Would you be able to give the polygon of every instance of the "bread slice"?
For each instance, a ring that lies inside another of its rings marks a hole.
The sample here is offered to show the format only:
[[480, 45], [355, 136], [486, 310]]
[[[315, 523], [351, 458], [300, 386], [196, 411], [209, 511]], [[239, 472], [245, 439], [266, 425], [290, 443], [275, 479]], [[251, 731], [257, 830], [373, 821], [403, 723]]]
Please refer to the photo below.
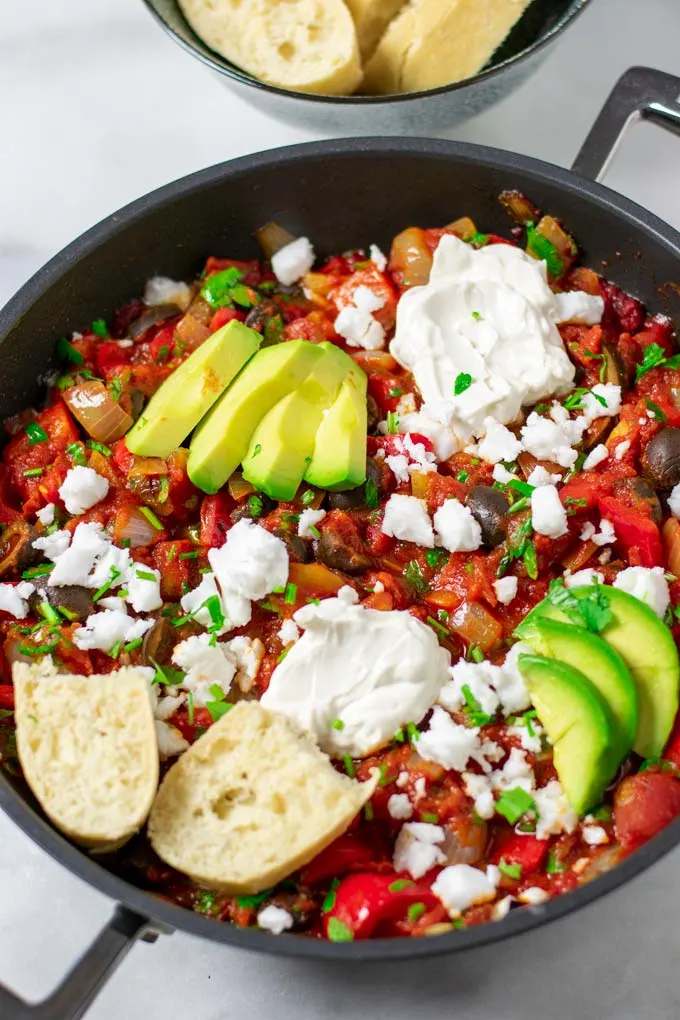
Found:
[[358, 38], [360, 51], [363, 61], [367, 60], [372, 54], [390, 22], [404, 6], [407, 0], [345, 0], [354, 21]]
[[152, 846], [162, 859], [200, 884], [232, 894], [253, 894], [269, 888], [307, 862], [345, 830], [371, 796], [376, 781], [360, 784], [337, 772], [329, 760], [306, 735], [299, 733], [285, 717], [269, 712], [256, 702], [240, 702], [191, 746], [164, 777], [150, 816], [148, 830]]
[[106, 675], [87, 676], [58, 674], [49, 658], [35, 664], [16, 663], [13, 668], [17, 749], [25, 779], [53, 824], [76, 843], [93, 850], [113, 849], [127, 840], [144, 825], [158, 787], [159, 760], [147, 671], [127, 666]]
[[370, 94], [388, 94], [428, 90], [473, 76], [482, 69], [533, 0], [410, 0], [388, 27], [366, 67], [361, 91]]
[[270, 84], [296, 91], [318, 94], [344, 95], [353, 93], [362, 78], [356, 32], [350, 14], [342, 0], [179, 0], [182, 10], [190, 25], [209, 47], [250, 74]]

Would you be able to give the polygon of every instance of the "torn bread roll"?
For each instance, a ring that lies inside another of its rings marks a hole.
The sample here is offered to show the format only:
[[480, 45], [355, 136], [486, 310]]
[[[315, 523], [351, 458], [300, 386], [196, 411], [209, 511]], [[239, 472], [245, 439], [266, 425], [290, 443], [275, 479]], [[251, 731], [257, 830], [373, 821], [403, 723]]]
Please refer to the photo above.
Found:
[[268, 711], [256, 702], [240, 702], [192, 745], [164, 777], [150, 816], [148, 830], [151, 844], [160, 858], [198, 883], [233, 894], [253, 894], [269, 888], [312, 859], [346, 829], [374, 792], [376, 780], [361, 784], [336, 771], [329, 760], [306, 735], [299, 733], [286, 718]]
[[291, 90], [315, 94], [344, 95], [354, 92], [361, 79], [361, 69], [356, 31], [350, 13], [342, 0], [196, 0], [180, 0], [180, 6], [189, 24], [208, 46], [245, 71], [267, 83]]
[[386, 94], [416, 92], [436, 88], [474, 76], [483, 68], [533, 0], [410, 0], [390, 23], [366, 67], [361, 91], [370, 94]]
[[25, 779], [50, 820], [61, 831], [80, 846], [100, 850], [118, 847], [144, 826], [158, 788], [159, 758], [149, 687], [149, 669], [124, 667], [107, 675], [88, 676], [59, 674], [49, 658], [35, 664], [15, 663], [13, 670], [17, 750]]
[[364, 61], [371, 56], [392, 19], [396, 16], [405, 5], [408, 0], [346, 0], [346, 4], [353, 18], [357, 34], [361, 56]]

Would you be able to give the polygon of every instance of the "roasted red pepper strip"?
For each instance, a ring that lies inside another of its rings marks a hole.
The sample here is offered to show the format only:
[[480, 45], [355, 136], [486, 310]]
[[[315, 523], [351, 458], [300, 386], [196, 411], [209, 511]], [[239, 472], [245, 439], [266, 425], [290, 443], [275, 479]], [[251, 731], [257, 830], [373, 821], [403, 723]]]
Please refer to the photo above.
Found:
[[370, 846], [359, 838], [345, 833], [327, 847], [301, 871], [301, 880], [306, 885], [314, 885], [335, 877], [359, 870], [368, 869], [374, 860], [374, 852]]
[[491, 861], [498, 866], [502, 860], [507, 864], [520, 865], [524, 877], [540, 869], [549, 849], [549, 840], [538, 840], [535, 836], [517, 834], [512, 829], [500, 835], [495, 841]]
[[619, 543], [623, 548], [632, 564], [648, 567], [660, 566], [664, 563], [659, 528], [651, 519], [621, 504], [613, 497], [603, 497], [597, 500], [601, 516], [612, 522]]
[[0, 685], [0, 708], [9, 709], [14, 709], [14, 690], [12, 685]]
[[394, 873], [386, 875], [367, 873], [355, 873], [342, 880], [335, 891], [335, 901], [323, 919], [325, 936], [335, 941], [369, 938], [374, 935], [387, 936], [397, 934], [396, 923], [405, 921], [410, 905], [423, 903], [426, 913], [441, 904], [428, 885], [411, 881]]
[[227, 532], [232, 524], [230, 514], [235, 506], [234, 501], [228, 493], [223, 492], [204, 498], [201, 506], [200, 517], [201, 524], [199, 541], [202, 546], [211, 547], [219, 547], [224, 544]]

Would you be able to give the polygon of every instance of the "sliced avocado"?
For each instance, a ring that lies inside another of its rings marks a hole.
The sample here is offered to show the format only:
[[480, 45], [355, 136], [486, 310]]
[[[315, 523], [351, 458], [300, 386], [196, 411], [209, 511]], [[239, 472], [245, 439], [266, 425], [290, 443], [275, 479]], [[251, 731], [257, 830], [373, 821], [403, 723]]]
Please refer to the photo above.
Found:
[[582, 627], [546, 618], [536, 618], [532, 631], [527, 631], [523, 638], [539, 655], [551, 657], [580, 670], [589, 681], [597, 688], [609, 707], [613, 723], [613, 736], [611, 750], [611, 762], [614, 771], [629, 753], [635, 738], [638, 715], [638, 696], [633, 678], [622, 656], [611, 646], [595, 634]]
[[[644, 758], [660, 757], [670, 733], [677, 713], [680, 681], [680, 667], [676, 645], [670, 631], [651, 609], [634, 596], [610, 586], [596, 585], [569, 589], [569, 594], [580, 600], [587, 600], [598, 592], [606, 597], [614, 619], [600, 632], [600, 636], [623, 658], [635, 681], [638, 697], [638, 723], [633, 749]], [[554, 605], [548, 597], [531, 611], [516, 631], [518, 637], [525, 637], [538, 617], [545, 616], [565, 622], [571, 622], [569, 612]]]
[[324, 416], [317, 432], [312, 458], [304, 475], [306, 481], [320, 488], [337, 491], [354, 488], [364, 483], [366, 479], [367, 406], [366, 402], [367, 380], [365, 374], [347, 354], [340, 352], [345, 360], [348, 374], [343, 382], [336, 400]]
[[313, 365], [309, 374], [296, 390], [285, 397], [265, 415], [252, 436], [247, 453], [243, 460], [243, 477], [257, 488], [276, 500], [289, 501], [293, 499], [312, 457], [317, 431], [323, 419], [324, 411], [332, 406], [347, 374], [346, 355], [334, 345], [325, 342], [317, 345], [322, 357]]
[[237, 321], [231, 321], [207, 339], [167, 378], [152, 397], [142, 414], [126, 437], [127, 448], [134, 454], [166, 458], [181, 445], [184, 440], [218, 399], [232, 380], [259, 348], [263, 337]]
[[612, 730], [608, 708], [599, 692], [581, 672], [570, 665], [540, 656], [520, 655], [517, 665], [525, 680], [540, 722], [544, 726], [553, 745], [555, 766], [567, 799], [574, 810], [580, 815], [599, 802], [613, 775], [610, 749]]
[[215, 493], [221, 488], [246, 455], [251, 437], [264, 415], [285, 396], [295, 390], [322, 356], [321, 346], [301, 340], [294, 340], [261, 350], [250, 362], [197, 428], [191, 440], [188, 463], [188, 475], [192, 482], [204, 492]]

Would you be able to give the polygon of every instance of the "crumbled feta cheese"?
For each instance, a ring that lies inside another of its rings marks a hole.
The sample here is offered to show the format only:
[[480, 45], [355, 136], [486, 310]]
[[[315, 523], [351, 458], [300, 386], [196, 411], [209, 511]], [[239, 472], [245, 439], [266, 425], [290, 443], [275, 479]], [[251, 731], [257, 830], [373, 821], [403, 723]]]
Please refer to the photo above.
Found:
[[411, 432], [426, 436], [432, 441], [437, 457], [441, 461], [448, 459], [462, 445], [446, 420], [440, 420], [437, 407], [424, 405], [416, 413], [402, 415], [399, 420], [399, 430], [403, 433]]
[[485, 661], [481, 663], [467, 662], [462, 659], [449, 669], [451, 679], [442, 689], [439, 696], [439, 703], [452, 712], [460, 711], [465, 703], [465, 693], [463, 689], [467, 687], [480, 706], [481, 711], [493, 717], [499, 706], [499, 699], [493, 687], [496, 675], [500, 673], [500, 668]]
[[124, 598], [113, 596], [101, 598], [97, 601], [97, 606], [98, 610], [105, 609], [112, 610], [123, 613], [127, 613], [127, 606]]
[[155, 727], [160, 760], [165, 760], [183, 753], [190, 746], [178, 728], [167, 722], [157, 719], [154, 723]]
[[402, 454], [394, 454], [385, 457], [385, 462], [392, 472], [398, 484], [403, 484], [409, 482], [410, 478], [409, 465], [409, 461], [406, 455]]
[[616, 445], [614, 452], [615, 459], [620, 462], [625, 456], [631, 446], [631, 442], [627, 440]]
[[609, 458], [609, 452], [607, 448], [604, 444], [598, 444], [590, 451], [583, 464], [583, 470], [585, 471], [592, 470]]
[[192, 636], [176, 645], [173, 651], [172, 661], [187, 674], [178, 686], [193, 693], [195, 707], [205, 707], [207, 702], [216, 700], [210, 689], [216, 684], [226, 696], [236, 671], [236, 666], [224, 644], [220, 643], [211, 644], [212, 636], [206, 633]]
[[300, 638], [300, 632], [295, 622], [291, 619], [286, 619], [282, 624], [278, 632], [279, 639], [284, 647], [295, 642]]
[[502, 769], [492, 772], [489, 778], [493, 789], [497, 791], [509, 790], [518, 787], [530, 794], [534, 793], [536, 786], [535, 775], [524, 751], [513, 747]]
[[36, 514], [37, 519], [46, 527], [50, 526], [55, 520], [55, 503], [49, 503], [37, 511]]
[[674, 518], [680, 518], [680, 482], [674, 486], [668, 498], [668, 506]]
[[106, 554], [110, 544], [103, 533], [101, 524], [94, 522], [78, 524], [73, 534], [70, 547], [60, 555], [56, 564], [48, 578], [48, 585], [53, 586], [72, 585], [89, 586], [89, 576], [97, 557]]
[[513, 576], [506, 576], [495, 581], [493, 584], [494, 589], [499, 602], [504, 605], [510, 604], [516, 596], [518, 588], [518, 579]]
[[517, 476], [511, 472], [500, 463], [496, 463], [493, 468], [492, 476], [494, 481], [498, 482], [501, 484], [506, 485], [511, 481], [516, 480]]
[[578, 817], [569, 804], [564, 794], [560, 783], [554, 779], [544, 787], [535, 791], [533, 796], [537, 812], [537, 820], [535, 836], [539, 839], [547, 839], [551, 835], [557, 835], [564, 831], [570, 833], [578, 826]]
[[[241, 519], [229, 531], [225, 542], [221, 547], [209, 549], [208, 558], [218, 584], [224, 596], [230, 591], [243, 598], [256, 601], [264, 598], [276, 588], [283, 588], [288, 581], [289, 559], [287, 549], [283, 541], [260, 526], [247, 519]], [[223, 600], [225, 611], [227, 607], [226, 596]]]
[[402, 788], [407, 785], [409, 778], [409, 773], [406, 771], [401, 771], [398, 775], [396, 781], [396, 787]]
[[310, 539], [317, 537], [311, 529], [316, 527], [326, 516], [326, 511], [322, 509], [313, 509], [309, 508], [303, 510], [300, 515], [298, 525], [298, 537]]
[[570, 588], [587, 585], [600, 584], [604, 583], [604, 575], [593, 568], [585, 568], [572, 574], [565, 572], [564, 577], [565, 587]]
[[451, 917], [456, 918], [473, 905], [488, 902], [495, 899], [497, 884], [493, 882], [494, 874], [489, 875], [475, 867], [467, 864], [454, 864], [443, 869], [432, 884], [431, 889], [444, 905]]
[[527, 483], [534, 487], [538, 487], [550, 485], [555, 485], [561, 481], [561, 475], [550, 472], [541, 465], [537, 464], [527, 478]]
[[531, 722], [531, 734], [526, 724], [509, 726], [508, 731], [509, 734], [519, 739], [523, 749], [531, 753], [538, 754], [542, 749], [542, 744], [541, 737], [544, 731], [534, 718]]
[[495, 810], [495, 803], [491, 783], [488, 776], [474, 773], [464, 772], [463, 778], [467, 795], [474, 801], [475, 810], [481, 818], [487, 820], [493, 817]]
[[[212, 626], [212, 618], [204, 603], [215, 596], [220, 597], [220, 593], [217, 587], [214, 573], [210, 572], [203, 575], [199, 585], [182, 596], [180, 604], [185, 613], [192, 616], [197, 623], [206, 628]], [[249, 622], [251, 615], [250, 600], [244, 599], [241, 606], [241, 613], [236, 615], [236, 619], [229, 618], [225, 613], [225, 624], [215, 633], [219, 636], [238, 626], [242, 626]], [[224, 605], [222, 601], [222, 608], [224, 613]]]
[[402, 826], [395, 843], [393, 858], [393, 864], [396, 872], [407, 872], [415, 879], [420, 878], [436, 865], [445, 863], [446, 857], [442, 851], [437, 845], [445, 840], [445, 830], [440, 826], [428, 823], [408, 822]]
[[582, 838], [587, 844], [592, 846], [603, 845], [609, 842], [609, 838], [606, 831], [602, 826], [589, 824], [582, 827]]
[[531, 494], [531, 519], [533, 530], [538, 534], [547, 536], [556, 539], [568, 533], [567, 518], [567, 512], [560, 499], [557, 488], [553, 485], [545, 485], [534, 489]]
[[108, 583], [110, 589], [122, 586], [127, 577], [131, 562], [129, 549], [121, 548], [108, 543], [104, 551], [97, 556], [93, 569], [87, 579], [86, 586], [95, 590]]
[[473, 551], [479, 548], [482, 543], [482, 534], [480, 525], [473, 515], [470, 509], [455, 498], [450, 498], [445, 501], [434, 514], [434, 527], [437, 534], [438, 543], [450, 552]]
[[387, 258], [380, 248], [375, 244], [371, 244], [369, 250], [369, 257], [380, 272], [384, 272], [387, 267]]
[[530, 696], [517, 664], [519, 656], [526, 653], [531, 654], [531, 649], [521, 642], [517, 642], [509, 651], [497, 674], [495, 672], [493, 683], [500, 700], [503, 713], [507, 715], [525, 711], [530, 706]]
[[501, 921], [507, 916], [510, 911], [515, 898], [509, 894], [501, 900], [494, 904], [492, 912], [492, 921]]
[[595, 525], [591, 522], [586, 522], [583, 527], [581, 531], [580, 536], [581, 541], [590, 541], [596, 532]]
[[163, 602], [160, 592], [160, 572], [143, 564], [132, 562], [125, 578], [125, 586], [128, 592], [126, 599], [136, 612], [150, 612], [161, 607]]
[[78, 628], [74, 633], [73, 638], [77, 647], [82, 650], [90, 650], [97, 649], [109, 653], [117, 643], [126, 643], [142, 636], [154, 624], [153, 620], [136, 619], [129, 616], [124, 612], [112, 610], [105, 610], [88, 616], [85, 626]]
[[272, 256], [271, 267], [278, 281], [285, 286], [289, 286], [300, 280], [313, 266], [315, 259], [314, 249], [308, 237], [300, 237], [281, 248]]
[[420, 800], [424, 796], [426, 792], [426, 778], [423, 776], [416, 778], [414, 785], [414, 798], [416, 801]]
[[69, 514], [79, 516], [106, 497], [109, 489], [109, 483], [107, 479], [101, 476], [91, 468], [83, 466], [69, 468], [64, 481], [57, 491]]
[[192, 290], [186, 283], [161, 276], [154, 276], [147, 281], [143, 297], [144, 303], [148, 306], [154, 306], [164, 304], [174, 304], [185, 311], [192, 299]]
[[558, 463], [562, 468], [572, 468], [578, 455], [572, 447], [579, 442], [585, 429], [585, 423], [582, 419], [572, 420], [561, 405], [553, 403], [550, 417], [544, 417], [532, 411], [521, 431], [521, 437], [523, 448], [539, 460], [545, 460]]
[[413, 807], [407, 794], [394, 794], [389, 797], [387, 804], [387, 808], [388, 812], [393, 819], [404, 820], [410, 818], [413, 813]]
[[550, 899], [550, 893], [540, 887], [529, 887], [522, 891], [518, 896], [519, 901], [525, 904], [532, 906], [540, 905], [546, 902]]
[[668, 584], [662, 567], [655, 567], [651, 568], [637, 566], [626, 568], [618, 573], [612, 585], [634, 596], [650, 607], [662, 620], [670, 603], [670, 596]]
[[591, 537], [595, 545], [601, 546], [613, 543], [616, 540], [616, 536], [613, 524], [609, 521], [603, 518], [600, 523], [600, 527], [598, 532]]
[[611, 383], [603, 384], [598, 383], [591, 390], [583, 396], [581, 412], [587, 427], [596, 419], [603, 417], [613, 417], [619, 414], [621, 407], [621, 387]]
[[455, 723], [443, 708], [435, 705], [430, 719], [428, 729], [421, 732], [417, 744], [418, 753], [424, 760], [433, 761], [447, 769], [452, 769], [462, 772], [470, 760], [475, 761], [487, 772], [490, 768], [485, 756], [485, 749], [479, 737], [480, 729], [476, 727], [469, 727]]
[[402, 540], [412, 542], [431, 549], [434, 545], [434, 535], [431, 522], [424, 501], [408, 495], [392, 494], [386, 505], [381, 529], [384, 534]]
[[44, 535], [36, 539], [32, 543], [32, 548], [44, 552], [46, 558], [54, 562], [68, 549], [71, 539], [71, 532], [64, 530], [54, 532], [50, 535]]
[[242, 692], [246, 693], [251, 690], [260, 668], [261, 661], [265, 653], [264, 645], [259, 638], [252, 639], [246, 636], [238, 636], [225, 643], [224, 647], [236, 666], [236, 680]]
[[415, 414], [417, 411], [417, 406], [415, 396], [413, 393], [404, 393], [399, 399], [396, 409], [396, 413], [400, 418], [408, 414]]
[[26, 581], [21, 581], [15, 585], [8, 583], [4, 583], [0, 584], [0, 611], [6, 612], [18, 619], [24, 619], [28, 614], [29, 608], [26, 600], [32, 595], [35, 590], [34, 585]]
[[503, 461], [509, 462], [515, 460], [521, 451], [522, 447], [520, 442], [511, 431], [492, 417], [487, 417], [484, 422], [485, 435], [476, 447], [476, 453], [482, 459], [493, 464]]
[[260, 928], [266, 930], [275, 935], [279, 935], [293, 927], [294, 919], [292, 915], [286, 910], [273, 904], [271, 904], [261, 909], [257, 916], [257, 923]]
[[373, 314], [385, 305], [385, 299], [367, 287], [363, 285], [356, 288], [352, 296], [353, 303], [342, 308], [334, 323], [334, 327], [337, 333], [344, 338], [348, 346], [372, 350], [377, 350], [384, 346], [386, 333], [383, 327]]
[[561, 292], [554, 296], [557, 307], [558, 322], [565, 323], [579, 323], [587, 325], [596, 325], [601, 322], [604, 311], [604, 300], [598, 296], [594, 296], [582, 291]]
[[403, 448], [412, 463], [411, 470], [417, 470], [420, 472], [426, 472], [436, 471], [436, 456], [421, 442], [415, 441], [410, 433], [406, 433], [403, 438]]

